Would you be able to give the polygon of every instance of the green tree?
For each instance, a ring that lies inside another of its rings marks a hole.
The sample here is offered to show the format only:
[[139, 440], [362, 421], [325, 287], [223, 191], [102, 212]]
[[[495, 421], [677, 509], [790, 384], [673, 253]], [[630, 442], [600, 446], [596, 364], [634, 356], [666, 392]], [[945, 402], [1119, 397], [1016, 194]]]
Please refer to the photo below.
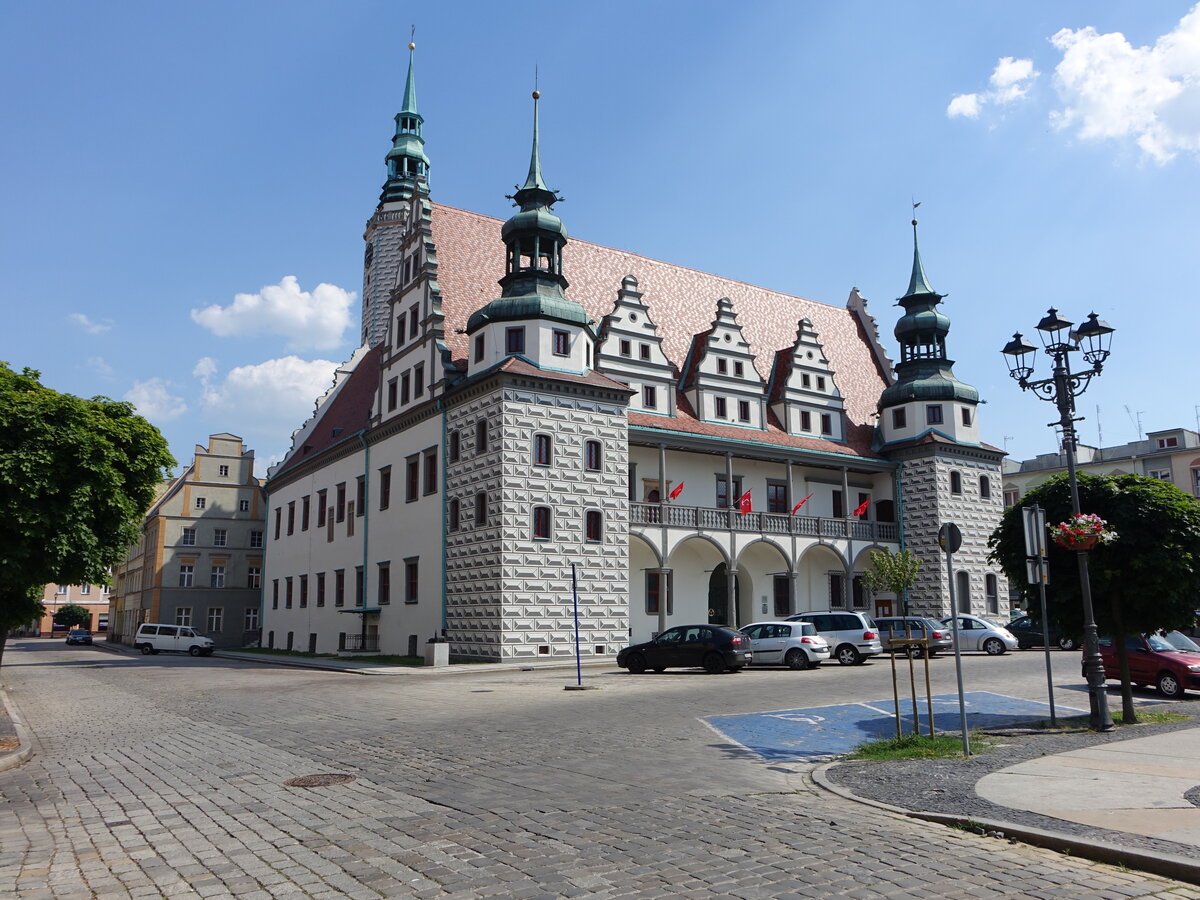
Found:
[[55, 613], [53, 621], [56, 624], [70, 628], [91, 622], [91, 612], [85, 607], [75, 604], [69, 604], [59, 608]]
[[870, 552], [871, 569], [863, 573], [864, 580], [871, 591], [884, 591], [893, 593], [900, 597], [916, 582], [918, 572], [923, 561], [906, 548], [894, 554], [889, 548]]
[[102, 397], [84, 399], [42, 386], [39, 373], [27, 368], [18, 373], [0, 361], [0, 661], [9, 631], [42, 614], [38, 599], [46, 583], [70, 584], [103, 583], [109, 567], [117, 562], [138, 535], [141, 519], [155, 497], [155, 490], [174, 461], [160, 432], [125, 403]]
[[[1196, 599], [1200, 594], [1200, 503], [1167, 481], [1134, 475], [1078, 476], [1081, 511], [1099, 515], [1118, 538], [1088, 551], [1095, 620], [1101, 635], [1124, 636], [1187, 626], [1195, 619]], [[1066, 474], [1049, 478], [1006, 511], [989, 541], [991, 556], [1027, 600], [1027, 608], [1036, 608], [1037, 586], [1027, 583], [1022, 508], [1036, 504], [1045, 509], [1048, 525], [1064, 521], [1072, 514], [1069, 484]], [[1076, 553], [1050, 543], [1048, 557], [1047, 618], [1069, 633], [1079, 633], [1083, 622], [1082, 601]], [[1121, 670], [1124, 722], [1136, 722], [1124, 640], [1113, 641]]]

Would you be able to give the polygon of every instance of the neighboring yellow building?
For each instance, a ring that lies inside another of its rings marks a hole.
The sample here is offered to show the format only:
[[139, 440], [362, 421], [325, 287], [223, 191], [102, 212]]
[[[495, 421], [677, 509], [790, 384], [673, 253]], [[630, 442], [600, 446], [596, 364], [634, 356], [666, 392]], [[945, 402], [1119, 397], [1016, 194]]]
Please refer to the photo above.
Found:
[[77, 605], [89, 610], [91, 617], [89, 622], [73, 627], [84, 628], [99, 636], [107, 630], [110, 610], [110, 589], [103, 585], [67, 585], [47, 584], [44, 589], [42, 600], [45, 611], [42, 618], [27, 628], [13, 634], [18, 636], [65, 637], [68, 627], [54, 625], [54, 617], [61, 608], [68, 605]]
[[218, 648], [235, 648], [258, 642], [261, 617], [261, 583], [263, 560], [264, 511], [263, 492], [253, 472], [254, 455], [235, 434], [211, 434], [206, 448], [196, 444], [194, 460], [180, 476], [164, 484], [144, 520], [141, 537], [114, 571], [109, 639], [130, 645], [140, 622], [155, 622], [188, 625], [212, 638]]
[[[1200, 434], [1184, 427], [1148, 433], [1145, 440], [1103, 448], [1080, 445], [1076, 455], [1077, 471], [1088, 475], [1135, 474], [1168, 480], [1193, 497], [1200, 497]], [[1004, 464], [1003, 485], [1005, 507], [1011, 506], [1032, 489], [1054, 474], [1066, 471], [1066, 457], [1059, 454], [1046, 454], [1024, 461], [1006, 460]]]

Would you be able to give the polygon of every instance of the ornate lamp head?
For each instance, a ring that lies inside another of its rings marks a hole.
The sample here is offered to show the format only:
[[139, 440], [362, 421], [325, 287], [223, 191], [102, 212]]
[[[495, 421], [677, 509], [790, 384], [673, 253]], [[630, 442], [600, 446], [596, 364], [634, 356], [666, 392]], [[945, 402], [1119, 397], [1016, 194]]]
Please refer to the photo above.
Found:
[[1048, 353], [1055, 354], [1074, 349], [1076, 345], [1074, 337], [1071, 331], [1072, 322], [1059, 316], [1056, 308], [1050, 308], [1047, 314], [1036, 326], [1045, 349]]
[[1024, 383], [1033, 373], [1033, 358], [1037, 348], [1025, 340], [1020, 332], [1014, 334], [1013, 339], [1000, 351], [1005, 355], [1011, 376], [1020, 383]]
[[1111, 335], [1115, 330], [1105, 322], [1099, 319], [1096, 313], [1092, 312], [1087, 319], [1075, 332], [1076, 341], [1082, 343], [1084, 351], [1084, 359], [1095, 367], [1098, 372], [1110, 354]]

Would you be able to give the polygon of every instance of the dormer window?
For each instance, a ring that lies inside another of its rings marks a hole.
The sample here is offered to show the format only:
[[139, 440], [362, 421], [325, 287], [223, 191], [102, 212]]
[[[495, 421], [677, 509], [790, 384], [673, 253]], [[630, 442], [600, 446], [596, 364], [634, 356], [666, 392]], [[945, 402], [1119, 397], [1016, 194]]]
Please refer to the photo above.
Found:
[[631, 357], [631, 341], [622, 338], [619, 343], [619, 352], [622, 357]]
[[656, 386], [644, 385], [642, 391], [643, 406], [648, 409], [655, 409], [657, 405]]
[[409, 330], [412, 338], [415, 339], [418, 333], [419, 317], [418, 307], [415, 305], [410, 309], [409, 316]]
[[825, 383], [825, 378], [822, 376], [817, 376], [817, 391], [825, 391], [826, 388]]
[[523, 354], [525, 351], [525, 330], [523, 326], [521, 327], [513, 327], [507, 328], [505, 332], [506, 348], [506, 353], [511, 354]]
[[641, 360], [645, 361], [649, 361], [651, 357], [651, 348], [649, 344], [645, 343], [641, 343], [639, 346], [639, 355]]
[[716, 362], [718, 374], [727, 374], [727, 360], [724, 358], [718, 358]]
[[739, 361], [735, 361], [734, 366], [734, 375], [739, 378], [744, 377], [744, 364]]
[[555, 329], [553, 332], [553, 354], [560, 356], [565, 356], [569, 354], [570, 335], [568, 331]]
[[943, 424], [943, 411], [941, 405], [930, 405], [926, 407], [927, 421], [928, 425]]
[[961, 408], [961, 413], [962, 425], [965, 427], [971, 427], [971, 409], [965, 406]]
[[1173, 436], [1172, 437], [1158, 438], [1157, 441], [1157, 445], [1158, 449], [1168, 449], [1178, 447], [1178, 438]]
[[907, 424], [906, 419], [906, 408], [897, 408], [892, 410], [893, 427], [897, 429], [901, 429], [905, 428]]
[[801, 383], [803, 388], [807, 389], [811, 388], [811, 376], [807, 373], [801, 373]]
[[479, 362], [483, 360], [485, 346], [483, 334], [480, 334], [475, 337], [474, 344], [474, 361]]
[[800, 420], [801, 430], [807, 432], [812, 432], [811, 412], [803, 409], [800, 413]]
[[726, 418], [727, 414], [726, 403], [726, 399], [723, 397], [716, 397], [714, 400], [714, 413], [716, 418]]
[[750, 422], [750, 404], [748, 401], [740, 400], [738, 402], [738, 419], [742, 422]]
[[822, 435], [829, 436], [833, 435], [832, 420], [832, 415], [828, 413], [823, 413], [821, 416], [821, 431]]

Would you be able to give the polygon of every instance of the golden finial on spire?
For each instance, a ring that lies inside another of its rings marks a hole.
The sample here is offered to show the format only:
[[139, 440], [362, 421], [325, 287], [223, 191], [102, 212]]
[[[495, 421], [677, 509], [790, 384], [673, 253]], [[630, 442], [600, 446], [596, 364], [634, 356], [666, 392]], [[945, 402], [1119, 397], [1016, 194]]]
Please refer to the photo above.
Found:
[[411, 51], [415, 50], [415, 24], [412, 24], [410, 28], [410, 42], [407, 48]]

